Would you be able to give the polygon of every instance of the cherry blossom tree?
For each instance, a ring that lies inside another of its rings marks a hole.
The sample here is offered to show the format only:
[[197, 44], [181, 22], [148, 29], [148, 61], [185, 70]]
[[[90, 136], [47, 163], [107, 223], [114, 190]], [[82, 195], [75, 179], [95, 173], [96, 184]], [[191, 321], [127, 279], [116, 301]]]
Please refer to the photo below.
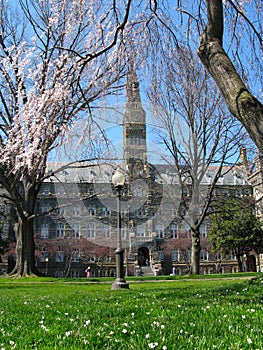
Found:
[[70, 129], [79, 118], [85, 118], [90, 132], [88, 136], [94, 142], [98, 136], [92, 127], [92, 120], [88, 119], [91, 114], [92, 106], [99, 98], [117, 89], [117, 82], [125, 74], [127, 54], [125, 52], [127, 45], [124, 28], [127, 24], [132, 1], [88, 1], [76, 0], [49, 1], [33, 0], [7, 1], [1, 0], [0, 5], [0, 53], [1, 57], [0, 68], [0, 182], [5, 191], [2, 197], [15, 207], [16, 263], [12, 275], [24, 276], [38, 273], [35, 263], [35, 245], [33, 231], [33, 221], [35, 217], [35, 203], [41, 185], [45, 178], [46, 163], [50, 152], [63, 143], [70, 133]]
[[71, 269], [73, 260], [81, 262], [85, 267], [84, 263], [88, 264], [90, 259], [93, 259], [94, 263], [96, 263], [98, 269], [100, 273], [102, 273], [103, 267], [104, 262], [106, 257], [114, 257], [114, 249], [112, 248], [102, 246], [90, 241], [84, 237], [73, 238], [69, 238], [65, 239], [62, 237], [57, 237], [50, 239], [41, 239], [38, 234], [35, 238], [36, 247], [35, 254], [39, 261], [43, 253], [48, 257], [51, 266], [59, 260], [62, 264], [63, 268], [63, 276], [68, 277]]

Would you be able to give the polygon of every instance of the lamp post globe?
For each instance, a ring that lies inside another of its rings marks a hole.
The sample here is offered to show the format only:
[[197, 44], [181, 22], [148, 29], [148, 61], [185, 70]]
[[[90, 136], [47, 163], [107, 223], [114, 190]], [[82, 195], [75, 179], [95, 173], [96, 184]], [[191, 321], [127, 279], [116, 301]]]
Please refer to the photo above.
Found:
[[125, 177], [123, 173], [120, 169], [117, 169], [114, 173], [112, 177], [112, 182], [113, 186], [118, 190], [116, 191], [121, 191], [125, 183]]
[[125, 182], [125, 177], [121, 170], [117, 169], [113, 175], [112, 178], [112, 183], [115, 188], [117, 191], [117, 248], [115, 252], [116, 258], [116, 278], [113, 284], [112, 285], [112, 289], [116, 290], [121, 289], [128, 289], [129, 285], [124, 278], [124, 251], [122, 247], [121, 226], [121, 192], [124, 186]]

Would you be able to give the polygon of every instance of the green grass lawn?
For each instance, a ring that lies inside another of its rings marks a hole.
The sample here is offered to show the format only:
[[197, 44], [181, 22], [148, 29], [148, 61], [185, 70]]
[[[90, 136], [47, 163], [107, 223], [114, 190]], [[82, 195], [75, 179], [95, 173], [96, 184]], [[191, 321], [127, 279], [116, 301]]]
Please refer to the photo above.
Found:
[[130, 290], [112, 291], [111, 284], [89, 283], [85, 279], [68, 283], [62, 280], [47, 279], [17, 280], [0, 279], [0, 349], [41, 349], [99, 349], [132, 349], [136, 350], [145, 349], [195, 349], [199, 350], [222, 349], [226, 350], [263, 349], [263, 286], [260, 278], [253, 280], [195, 279], [190, 278], [164, 282], [140, 282], [130, 281]]

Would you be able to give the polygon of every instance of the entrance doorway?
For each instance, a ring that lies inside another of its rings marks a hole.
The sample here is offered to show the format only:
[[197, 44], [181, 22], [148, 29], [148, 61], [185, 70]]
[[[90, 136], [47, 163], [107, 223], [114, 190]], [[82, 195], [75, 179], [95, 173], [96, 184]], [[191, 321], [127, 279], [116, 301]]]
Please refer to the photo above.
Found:
[[143, 266], [146, 265], [146, 261], [148, 260], [149, 262], [149, 249], [146, 247], [140, 247], [138, 250], [138, 264], [139, 266]]
[[248, 272], [256, 272], [257, 268], [256, 270], [256, 257], [253, 255], [249, 255], [247, 259], [246, 265], [247, 271]]

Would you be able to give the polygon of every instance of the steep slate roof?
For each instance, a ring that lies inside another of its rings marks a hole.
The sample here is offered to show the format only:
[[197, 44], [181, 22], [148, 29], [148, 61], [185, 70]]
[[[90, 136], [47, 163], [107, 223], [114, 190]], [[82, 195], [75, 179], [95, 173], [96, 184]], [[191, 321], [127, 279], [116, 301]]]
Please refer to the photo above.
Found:
[[[117, 164], [101, 164], [79, 163], [74, 164], [55, 162], [51, 162], [47, 164], [47, 174], [51, 174], [50, 179], [45, 181], [76, 183], [84, 182], [93, 183], [107, 183], [111, 182], [111, 178], [114, 171], [118, 166]], [[240, 186], [249, 185], [246, 174], [242, 167], [238, 166], [225, 166], [223, 169], [222, 174], [217, 183], [219, 185]], [[158, 164], [154, 165], [158, 173], [158, 177], [157, 182], [163, 182], [169, 184], [178, 184], [178, 174], [177, 176], [172, 165]], [[202, 182], [203, 185], [210, 185], [217, 171], [218, 166], [210, 166], [207, 170]], [[61, 172], [57, 170], [62, 169]]]

